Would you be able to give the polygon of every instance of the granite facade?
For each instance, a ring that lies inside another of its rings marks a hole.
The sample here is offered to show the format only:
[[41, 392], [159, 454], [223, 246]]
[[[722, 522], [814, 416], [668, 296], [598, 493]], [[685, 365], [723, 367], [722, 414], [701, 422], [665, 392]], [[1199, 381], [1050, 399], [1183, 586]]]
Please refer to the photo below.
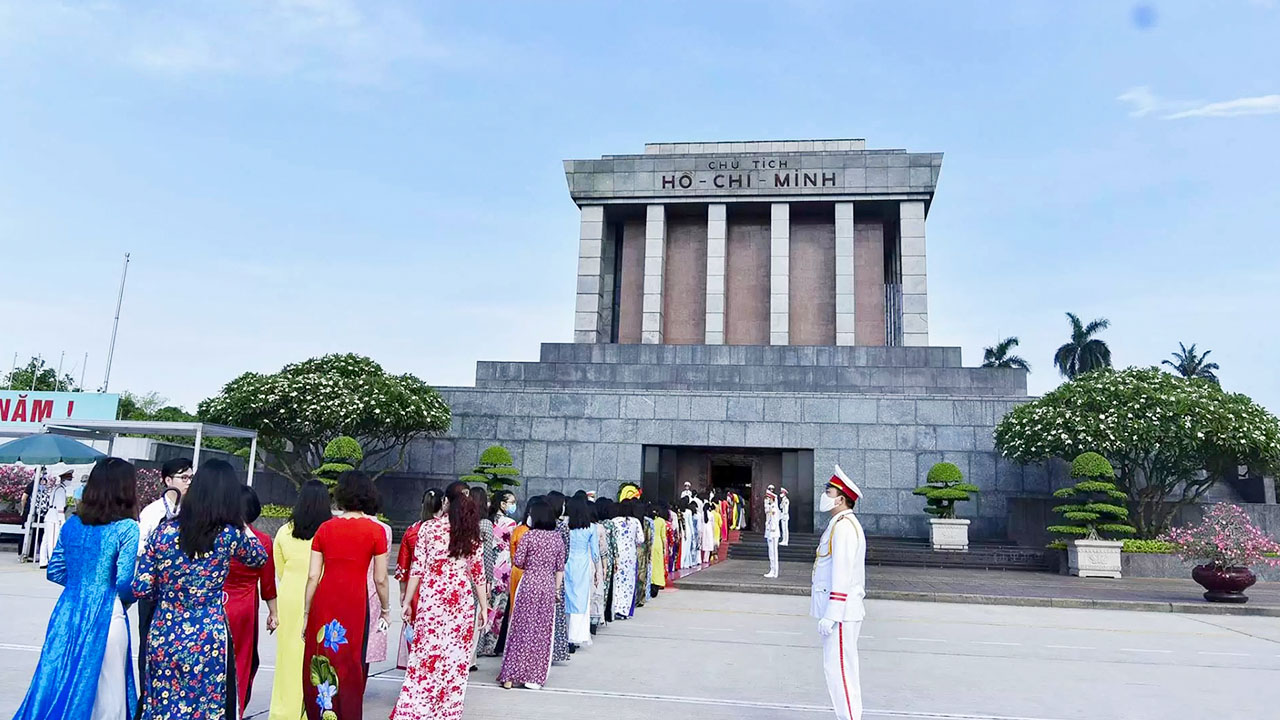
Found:
[[[455, 416], [450, 436], [416, 441], [405, 470], [430, 477], [448, 477], [470, 470], [485, 447], [500, 443], [510, 450], [524, 477], [520, 497], [551, 491], [593, 490], [602, 495], [615, 494], [621, 482], [642, 482], [642, 451], [646, 445], [701, 448], [812, 450], [815, 494], [838, 462], [867, 491], [860, 514], [871, 535], [922, 537], [928, 533], [922, 500], [911, 494], [935, 462], [954, 462], [983, 492], [963, 510], [975, 538], [1003, 538], [1006, 534], [1008, 497], [1049, 488], [1047, 472], [999, 460], [993, 448], [992, 432], [999, 417], [1026, 398], [1023, 371], [999, 371], [1004, 387], [990, 387], [987, 370], [961, 367], [958, 348], [544, 344], [541, 363], [483, 363], [477, 388], [441, 388]], [[781, 389], [794, 374], [820, 371], [892, 375], [921, 385], [886, 394], [839, 381], [795, 391]], [[619, 377], [638, 369], [660, 373], [692, 373], [709, 381], [722, 373], [737, 372], [732, 388], [690, 389], [681, 379], [654, 380], [644, 390], [621, 387]], [[546, 386], [535, 378], [542, 368], [574, 370]], [[515, 368], [520, 373], [505, 380], [485, 380], [483, 375]], [[967, 378], [955, 386], [927, 386], [928, 381]], [[965, 392], [959, 385], [983, 386], [991, 393]]]

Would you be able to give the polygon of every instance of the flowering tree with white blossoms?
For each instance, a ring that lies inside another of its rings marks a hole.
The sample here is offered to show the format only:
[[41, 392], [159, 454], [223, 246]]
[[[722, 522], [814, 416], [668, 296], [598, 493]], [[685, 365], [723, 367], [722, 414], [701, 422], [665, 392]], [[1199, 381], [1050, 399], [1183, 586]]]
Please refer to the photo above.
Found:
[[1068, 382], [1035, 401], [1016, 407], [1002, 418], [995, 431], [996, 448], [1006, 457], [1026, 464], [1055, 458], [1068, 459], [1091, 449], [1105, 456], [1116, 469], [1118, 487], [1126, 494], [1135, 511], [1131, 518], [1143, 538], [1154, 538], [1166, 529], [1180, 508], [1199, 499], [1219, 479], [1244, 467], [1258, 473], [1275, 472], [1280, 466], [1280, 420], [1242, 394], [1225, 392], [1213, 382], [1177, 377], [1153, 368], [1131, 368], [1120, 371], [1102, 370], [1088, 373]]
[[389, 375], [372, 359], [354, 354], [333, 354], [288, 365], [273, 374], [246, 373], [226, 384], [219, 395], [202, 401], [198, 410], [201, 420], [258, 430], [265, 466], [290, 478], [298, 486], [313, 476], [314, 468], [320, 464], [326, 443], [342, 434], [359, 438], [364, 450], [364, 464], [380, 467], [382, 472], [402, 466], [409, 443], [416, 435], [444, 433], [451, 425], [451, 411], [434, 389], [414, 375]]

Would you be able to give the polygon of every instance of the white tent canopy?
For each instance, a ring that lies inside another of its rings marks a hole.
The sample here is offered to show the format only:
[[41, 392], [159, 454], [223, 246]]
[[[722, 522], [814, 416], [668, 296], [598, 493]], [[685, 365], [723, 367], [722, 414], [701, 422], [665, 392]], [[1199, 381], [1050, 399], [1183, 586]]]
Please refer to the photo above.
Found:
[[250, 439], [251, 443], [247, 474], [247, 484], [252, 486], [257, 454], [257, 431], [216, 424], [194, 422], [138, 421], [110, 420], [77, 420], [46, 424], [44, 432], [79, 438], [108, 440], [108, 455], [112, 454], [115, 437], [122, 434], [149, 435], [169, 435], [194, 437], [193, 465], [198, 468], [203, 438], [208, 437], [222, 437]]

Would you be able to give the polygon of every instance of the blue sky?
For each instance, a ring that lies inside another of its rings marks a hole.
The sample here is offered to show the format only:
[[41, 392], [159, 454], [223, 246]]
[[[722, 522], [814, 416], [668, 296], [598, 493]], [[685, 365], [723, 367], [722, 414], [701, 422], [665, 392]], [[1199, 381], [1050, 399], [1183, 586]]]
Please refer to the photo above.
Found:
[[560, 160], [639, 151], [646, 141], [865, 137], [869, 145], [946, 153], [928, 229], [932, 342], [963, 347], [970, 365], [1001, 335], [1019, 335], [1035, 393], [1057, 385], [1051, 351], [1066, 338], [1065, 311], [1112, 320], [1107, 339], [1118, 365], [1157, 363], [1182, 341], [1212, 349], [1225, 384], [1280, 412], [1280, 217], [1280, 6], [1265, 0], [1161, 2], [674, 2], [440, 3], [337, 0], [226, 0], [220, 3], [0, 1], [0, 316], [0, 360], [66, 351], [68, 369], [89, 352], [89, 385], [101, 383], [122, 254], [133, 253], [111, 388], [158, 393], [190, 408], [236, 375], [332, 351], [355, 351], [439, 385], [471, 385], [477, 359], [535, 359], [539, 342], [571, 339], [578, 214], [566, 190]]

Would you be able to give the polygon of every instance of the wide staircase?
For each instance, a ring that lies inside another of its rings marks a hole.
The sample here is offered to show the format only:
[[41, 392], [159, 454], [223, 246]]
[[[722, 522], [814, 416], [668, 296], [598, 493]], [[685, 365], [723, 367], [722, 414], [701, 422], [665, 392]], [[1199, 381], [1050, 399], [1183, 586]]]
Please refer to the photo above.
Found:
[[[1007, 541], [972, 542], [967, 552], [934, 552], [927, 539], [871, 537], [867, 540], [867, 565], [934, 568], [966, 568], [991, 570], [1044, 571], [1053, 569], [1051, 554], [1044, 548], [1021, 547]], [[816, 534], [803, 534], [791, 533], [788, 546], [779, 546], [779, 562], [811, 562], [814, 558], [820, 536]], [[761, 533], [742, 532], [740, 541], [730, 546], [728, 554], [729, 559], [768, 560], [767, 547]]]

